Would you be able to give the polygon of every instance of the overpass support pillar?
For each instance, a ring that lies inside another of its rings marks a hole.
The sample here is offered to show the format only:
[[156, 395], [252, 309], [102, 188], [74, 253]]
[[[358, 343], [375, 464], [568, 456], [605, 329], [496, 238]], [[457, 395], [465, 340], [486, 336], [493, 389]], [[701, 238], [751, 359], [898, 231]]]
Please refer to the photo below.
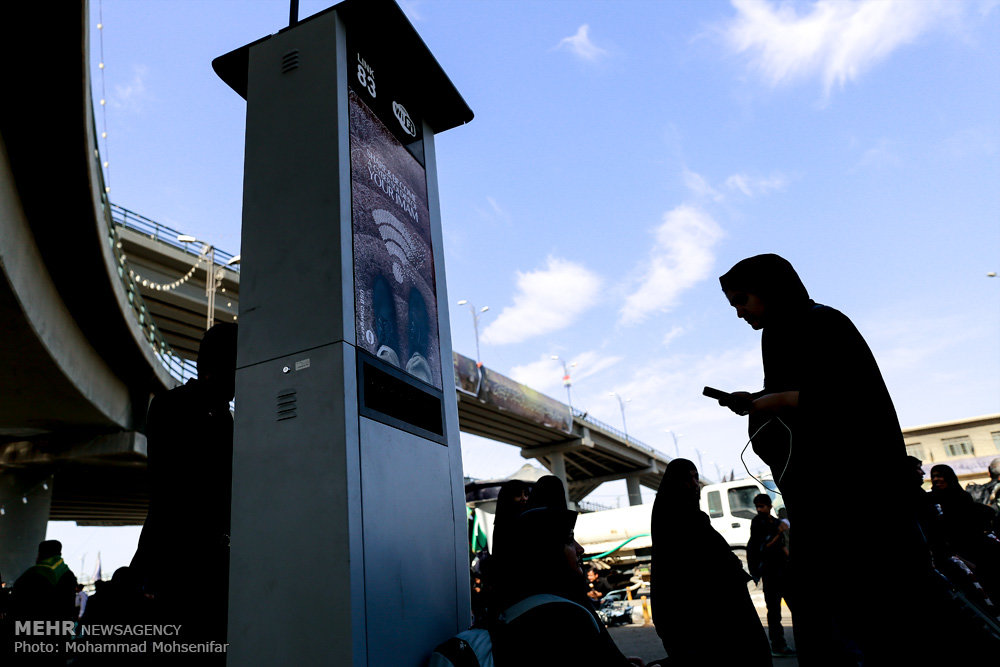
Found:
[[39, 543], [45, 539], [52, 498], [52, 475], [48, 472], [9, 468], [0, 471], [0, 506], [5, 511], [1, 518], [3, 547], [0, 551], [0, 576], [10, 585], [27, 569], [35, 563]]
[[563, 452], [554, 452], [549, 457], [552, 473], [561, 480], [568, 504], [569, 501], [568, 491], [569, 487], [566, 474], [565, 463], [565, 458]]
[[626, 479], [627, 490], [630, 506], [642, 505], [639, 475], [629, 475]]

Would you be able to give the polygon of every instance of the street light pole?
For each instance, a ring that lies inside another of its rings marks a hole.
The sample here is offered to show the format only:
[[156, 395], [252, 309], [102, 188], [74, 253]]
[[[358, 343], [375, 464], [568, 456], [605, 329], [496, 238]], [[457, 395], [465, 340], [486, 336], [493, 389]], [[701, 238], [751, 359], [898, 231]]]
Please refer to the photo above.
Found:
[[[206, 285], [205, 292], [207, 299], [206, 331], [214, 325], [215, 301], [216, 293], [222, 282], [224, 275], [223, 267], [215, 267], [215, 249], [213, 245], [200, 241], [203, 245], [199, 261], [202, 256], [207, 256], [208, 265], [206, 269]], [[179, 242], [186, 243], [200, 242], [194, 236], [181, 234], [177, 238]], [[226, 262], [226, 266], [232, 266], [240, 263], [240, 255], [236, 255]]]
[[577, 363], [573, 362], [567, 366], [566, 361], [561, 359], [558, 355], [552, 355], [551, 358], [561, 362], [564, 371], [563, 378], [563, 383], [566, 388], [567, 394], [567, 402], [571, 417], [573, 413], [571, 398], [571, 378], [569, 370], [570, 367], [576, 367]]
[[625, 413], [624, 403], [632, 401], [629, 399], [624, 399], [618, 394], [614, 392], [610, 392], [609, 395], [614, 396], [617, 398], [620, 407], [623, 423], [623, 429], [625, 436], [626, 441], [628, 441], [628, 437], [627, 424], [626, 420]]
[[474, 328], [476, 347], [476, 356], [477, 368], [481, 368], [482, 364], [480, 356], [480, 351], [478, 327], [479, 319], [481, 315], [489, 310], [489, 306], [485, 306], [477, 311], [474, 305], [466, 299], [462, 299], [457, 302], [458, 305], [468, 305], [472, 315]]

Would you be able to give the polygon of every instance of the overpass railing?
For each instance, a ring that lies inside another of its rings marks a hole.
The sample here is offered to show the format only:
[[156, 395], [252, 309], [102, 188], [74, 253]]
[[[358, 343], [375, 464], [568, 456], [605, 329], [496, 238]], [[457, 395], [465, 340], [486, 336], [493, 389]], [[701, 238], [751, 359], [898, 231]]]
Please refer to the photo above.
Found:
[[[182, 382], [197, 375], [195, 362], [183, 359], [175, 353], [165, 339], [152, 319], [150, 312], [143, 299], [138, 286], [128, 271], [122, 245], [112, 213], [114, 205], [109, 201], [108, 194], [109, 189], [105, 184], [102, 164], [99, 154], [95, 151], [94, 159], [101, 189], [101, 206], [106, 227], [107, 239], [114, 257], [118, 276], [125, 289], [128, 303], [143, 333], [143, 337], [153, 350], [154, 354], [170, 375]], [[98, 136], [94, 127], [94, 136]]]
[[637, 448], [658, 456], [664, 456], [661, 452], [650, 446], [629, 436], [623, 431], [590, 416], [588, 412], [573, 408], [573, 417], [587, 423], [595, 426], [618, 437], [623, 441]]
[[[183, 232], [148, 218], [114, 203], [110, 203], [111, 217], [114, 222], [147, 236], [151, 239], [165, 243], [181, 250], [195, 258], [200, 258], [200, 249], [194, 248], [195, 244], [182, 242], [177, 239]], [[235, 256], [216, 247], [215, 252], [216, 264], [239, 272], [239, 264], [226, 265]]]

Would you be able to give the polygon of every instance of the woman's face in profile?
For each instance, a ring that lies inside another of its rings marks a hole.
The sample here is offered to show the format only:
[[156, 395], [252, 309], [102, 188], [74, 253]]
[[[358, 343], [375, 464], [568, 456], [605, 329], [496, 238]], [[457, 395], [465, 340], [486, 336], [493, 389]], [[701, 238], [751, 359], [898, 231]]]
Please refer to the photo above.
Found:
[[582, 558], [584, 554], [584, 549], [576, 540], [571, 531], [568, 542], [564, 546], [564, 554], [568, 568], [576, 575], [583, 577], [584, 575], [582, 567]]
[[738, 317], [745, 320], [754, 330], [758, 330], [762, 328], [764, 324], [765, 307], [763, 301], [755, 294], [738, 290], [724, 291], [724, 293], [731, 306], [735, 308]]

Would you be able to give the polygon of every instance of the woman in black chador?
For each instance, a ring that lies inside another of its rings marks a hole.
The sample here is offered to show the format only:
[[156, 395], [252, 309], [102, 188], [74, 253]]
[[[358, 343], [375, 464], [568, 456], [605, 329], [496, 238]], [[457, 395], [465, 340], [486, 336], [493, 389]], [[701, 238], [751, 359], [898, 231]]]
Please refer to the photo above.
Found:
[[719, 279], [723, 290], [738, 316], [762, 334], [764, 389], [756, 393], [738, 392], [741, 401], [727, 405], [740, 414], [749, 414], [754, 449], [769, 466], [783, 495], [795, 533], [789, 561], [796, 598], [795, 637], [802, 665], [897, 664], [908, 648], [919, 646], [915, 600], [926, 565], [926, 552], [917, 531], [903, 473], [905, 450], [895, 409], [876, 362], [866, 342], [850, 320], [838, 310], [813, 302], [789, 261], [767, 253], [742, 260]]
[[651, 523], [652, 546], [651, 595], [655, 628], [670, 659], [664, 665], [675, 667], [730, 664], [745, 667], [770, 666], [772, 662], [767, 639], [747, 588], [750, 578], [724, 538], [712, 528], [709, 517], [699, 507], [700, 489], [697, 469], [690, 460], [674, 459], [668, 465], [654, 502]]
[[549, 507], [527, 509], [508, 525], [507, 541], [503, 550], [492, 559], [498, 580], [495, 611], [491, 613], [491, 632], [495, 664], [499, 667], [632, 667], [644, 664], [639, 658], [627, 658], [621, 653], [586, 597], [586, 585], [581, 563], [583, 549], [575, 540], [573, 531], [577, 512]]

